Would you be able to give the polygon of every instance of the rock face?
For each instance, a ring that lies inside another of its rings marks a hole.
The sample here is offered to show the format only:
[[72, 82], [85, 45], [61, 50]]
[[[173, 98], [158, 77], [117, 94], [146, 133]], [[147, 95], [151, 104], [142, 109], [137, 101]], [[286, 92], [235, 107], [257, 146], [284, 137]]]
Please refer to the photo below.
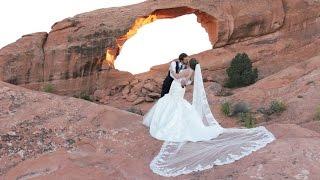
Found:
[[16, 42], [5, 47], [0, 51], [0, 74], [1, 80], [8, 82], [12, 84], [26, 84], [32, 82], [43, 82], [43, 75], [44, 51], [43, 46], [46, 41], [48, 34], [44, 32], [45, 33], [36, 33], [24, 36]]
[[[54, 24], [51, 31], [47, 36], [45, 33], [39, 39], [38, 35], [29, 35], [29, 38], [23, 38], [18, 41], [0, 50], [1, 71], [0, 79], [4, 81], [18, 84], [33, 89], [39, 90], [44, 82], [49, 81], [59, 87], [56, 93], [63, 94], [73, 93], [68, 87], [73, 87], [79, 91], [91, 91], [102, 86], [108, 86], [103, 80], [110, 78], [102, 71], [108, 71], [113, 66], [113, 62], [119, 53], [124, 42], [135, 34], [138, 28], [145, 24], [150, 23], [158, 19], [167, 18], [172, 18], [183, 15], [193, 13], [198, 16], [198, 20], [207, 31], [214, 48], [243, 41], [275, 32], [285, 25], [285, 17], [291, 4], [295, 5], [300, 3], [304, 6], [297, 5], [292, 7], [303, 11], [317, 11], [318, 5], [316, 2], [305, 5], [302, 0], [297, 2], [277, 0], [265, 0], [261, 1], [247, 0], [243, 1], [229, 0], [224, 1], [216, 0], [186, 1], [188, 0], [178, 1], [165, 0], [160, 2], [150, 0], [140, 4], [117, 8], [102, 9], [78, 15], [72, 18], [68, 18]], [[31, 52], [26, 63], [25, 54], [35, 42], [37, 42], [37, 49]], [[42, 72], [39, 74], [34, 74], [35, 78], [29, 78], [29, 74], [33, 75], [33, 72]], [[26, 46], [18, 46], [22, 40]], [[9, 67], [10, 73], [3, 72]], [[23, 64], [26, 68], [19, 71]], [[307, 18], [298, 23], [299, 24], [304, 23]], [[27, 63], [32, 63], [31, 69]], [[313, 21], [312, 16], [307, 20]], [[15, 65], [18, 61], [22, 65]], [[318, 31], [313, 30], [315, 34]]]
[[256, 110], [262, 107], [268, 107], [271, 101], [280, 100], [284, 102], [287, 106], [287, 110], [281, 114], [281, 116], [274, 117], [277, 122], [298, 124], [304, 127], [320, 132], [320, 123], [314, 120], [315, 113], [320, 101], [320, 79], [320, 56], [317, 56], [291, 66], [277, 73], [267, 77], [248, 87], [237, 89], [233, 95], [227, 98], [228, 100], [236, 102], [241, 101], [245, 101], [249, 103], [252, 109]]
[[[130, 179], [134, 177], [138, 179], [164, 179], [152, 173], [149, 168], [149, 163], [159, 150], [162, 142], [156, 140], [150, 137], [147, 129], [141, 123], [142, 117], [134, 114], [103, 105], [99, 105], [78, 99], [31, 91], [23, 88], [0, 82], [0, 105], [1, 109], [0, 120], [0, 179], [26, 179], [30, 178], [49, 179], [108, 179], [112, 177], [116, 179]], [[267, 126], [276, 136], [277, 140], [266, 147], [230, 165], [218, 166], [206, 171], [177, 177], [180, 179], [257, 179], [261, 178], [280, 179], [288, 178], [293, 179], [305, 178], [314, 179], [319, 179], [320, 155], [319, 151], [320, 145], [320, 134], [293, 124], [276, 124]]]

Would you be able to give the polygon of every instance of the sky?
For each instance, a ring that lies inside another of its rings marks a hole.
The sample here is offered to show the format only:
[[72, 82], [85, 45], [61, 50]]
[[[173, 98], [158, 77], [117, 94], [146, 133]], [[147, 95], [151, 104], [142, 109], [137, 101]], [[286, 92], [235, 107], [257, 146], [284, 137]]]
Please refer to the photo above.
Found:
[[6, 0], [1, 2], [0, 3], [0, 20], [1, 24], [0, 33], [0, 48], [10, 43], [14, 42], [18, 39], [23, 35], [32, 33], [37, 32], [49, 32], [53, 24], [68, 17], [72, 17], [76, 15], [81, 13], [90, 11], [101, 8], [115, 7], [139, 3], [146, 0], [76, 0]]
[[[189, 54], [194, 54], [211, 48], [209, 41], [208, 36], [204, 30], [196, 20], [196, 15], [186, 15], [173, 19], [158, 20], [139, 29], [137, 34], [128, 40], [125, 44], [116, 61], [115, 66], [118, 69], [128, 71], [132, 73], [140, 73], [148, 70], [151, 66], [165, 63], [177, 57], [181, 52], [185, 52]], [[9, 1], [4, 1], [0, 3], [0, 20], [1, 24], [0, 33], [0, 48], [19, 39], [23, 35], [38, 32], [49, 32], [52, 25], [56, 22], [75, 15], [101, 8], [116, 7], [139, 3], [145, 0], [54, 0], [30, 0], [26, 1], [18, 0], [11, 0]]]
[[152, 66], [166, 63], [174, 59], [178, 58], [179, 54], [184, 52], [190, 55], [198, 53], [212, 48], [207, 32], [201, 26], [197, 21], [196, 15], [195, 14], [181, 16], [173, 19], [161, 19], [141, 27], [135, 35], [126, 41], [119, 55], [115, 61], [115, 67], [120, 70], [128, 71], [135, 74], [148, 71]]

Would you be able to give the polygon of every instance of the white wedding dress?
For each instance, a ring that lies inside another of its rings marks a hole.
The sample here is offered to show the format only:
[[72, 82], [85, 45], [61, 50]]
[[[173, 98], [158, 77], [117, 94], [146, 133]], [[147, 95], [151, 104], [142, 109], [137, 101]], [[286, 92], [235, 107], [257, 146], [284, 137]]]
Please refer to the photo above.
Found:
[[175, 142], [191, 141], [195, 142], [198, 141], [202, 141], [212, 139], [216, 137], [221, 133], [223, 129], [219, 126], [205, 126], [200, 115], [192, 105], [188, 101], [184, 99], [185, 88], [182, 88], [180, 83], [178, 80], [174, 80], [171, 85], [169, 93], [160, 99], [158, 101], [149, 111], [144, 118], [143, 124], [150, 127], [150, 134], [154, 137], [160, 140]]
[[150, 162], [150, 167], [153, 172], [163, 176], [175, 176], [208, 169], [216, 165], [229, 164], [265, 146], [276, 138], [267, 129], [261, 126], [256, 128], [249, 129], [233, 128], [222, 128], [213, 116], [209, 107], [204, 89], [200, 65], [198, 64], [195, 70], [194, 80], [193, 101], [192, 105], [184, 99], [185, 87], [183, 89], [178, 79], [173, 81], [168, 94], [161, 98], [156, 103], [143, 118], [143, 124], [150, 127], [150, 133], [154, 138], [165, 141], [158, 155]]

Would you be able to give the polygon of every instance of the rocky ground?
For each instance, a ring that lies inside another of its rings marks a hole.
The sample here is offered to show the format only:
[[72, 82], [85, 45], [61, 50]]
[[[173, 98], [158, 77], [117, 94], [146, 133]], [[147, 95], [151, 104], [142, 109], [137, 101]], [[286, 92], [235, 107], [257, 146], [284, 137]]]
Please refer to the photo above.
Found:
[[[1, 165], [0, 174], [2, 179], [55, 179], [59, 178], [74, 179], [161, 179], [163, 178], [152, 173], [148, 166], [153, 157], [158, 153], [162, 142], [150, 137], [147, 129], [141, 124], [142, 116], [128, 112], [78, 99], [33, 91], [4, 83], [0, 83], [1, 110], [0, 123], [0, 147]], [[293, 123], [295, 119], [290, 122], [279, 122], [277, 117], [265, 126], [276, 136], [277, 140], [266, 147], [230, 165], [218, 166], [213, 169], [188, 175], [180, 176], [176, 179], [292, 179], [319, 179], [320, 155], [319, 151], [320, 145], [320, 134], [313, 130], [305, 128]], [[219, 122], [226, 124], [235, 119], [218, 118]], [[313, 126], [320, 126], [320, 122], [315, 122]]]
[[[20, 87], [0, 82], [0, 105], [1, 109], [0, 120], [0, 144], [1, 178], [6, 179], [54, 179], [58, 178], [85, 179], [160, 179], [163, 178], [152, 173], [148, 166], [153, 157], [158, 153], [162, 142], [150, 137], [147, 128], [141, 124], [142, 116], [138, 115], [145, 113], [158, 97], [154, 96], [152, 101], [147, 102], [146, 98], [159, 92], [159, 82], [153, 79], [134, 80], [122, 85], [119, 89], [115, 88], [108, 92], [95, 93], [94, 98], [98, 99], [101, 95], [100, 102], [126, 109], [125, 111], [75, 98], [55, 95], [28, 90]], [[220, 111], [220, 103], [228, 101], [234, 104], [240, 102], [246, 102], [257, 119], [257, 125], [265, 125], [278, 139], [266, 147], [232, 164], [216, 167], [210, 170], [180, 176], [176, 179], [319, 179], [320, 155], [320, 121], [315, 118], [316, 109], [320, 101], [320, 55], [293, 65], [261, 80], [250, 86], [237, 89], [226, 89], [218, 83], [206, 78], [205, 85], [210, 105], [218, 121], [225, 127], [240, 126], [236, 117], [226, 117]], [[283, 113], [266, 116], [257, 109], [268, 106], [271, 100], [281, 100], [287, 105], [287, 109]], [[144, 98], [140, 103], [124, 104], [120, 100], [126, 100], [132, 93], [137, 91], [141, 93], [136, 98]], [[192, 86], [187, 89], [186, 98], [190, 100], [192, 95]], [[110, 97], [105, 102], [101, 101], [104, 97]], [[102, 93], [108, 93], [113, 95], [106, 95]]]

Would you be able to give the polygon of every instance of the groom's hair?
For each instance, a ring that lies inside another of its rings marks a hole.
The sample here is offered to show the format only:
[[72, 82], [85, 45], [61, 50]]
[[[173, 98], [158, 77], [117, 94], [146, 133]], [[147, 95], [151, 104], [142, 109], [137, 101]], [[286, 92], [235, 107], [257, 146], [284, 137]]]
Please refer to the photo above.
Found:
[[186, 53], [182, 53], [180, 54], [178, 59], [181, 61], [186, 57], [188, 56]]
[[195, 68], [198, 63], [198, 61], [194, 58], [192, 58], [189, 62], [190, 68], [194, 70], [195, 70]]

